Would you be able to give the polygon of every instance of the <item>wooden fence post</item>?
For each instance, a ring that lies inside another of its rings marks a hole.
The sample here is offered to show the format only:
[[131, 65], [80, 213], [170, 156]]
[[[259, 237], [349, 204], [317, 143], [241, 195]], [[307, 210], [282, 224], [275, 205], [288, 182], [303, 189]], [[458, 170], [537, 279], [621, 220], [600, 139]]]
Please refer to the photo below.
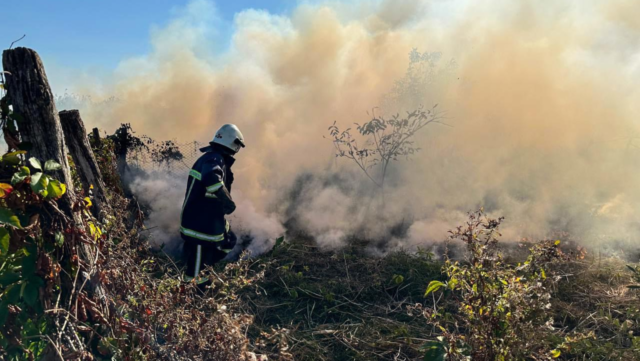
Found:
[[100, 135], [99, 130], [96, 126], [92, 131], [94, 139], [94, 140], [99, 147], [101, 144], [101, 139]]
[[87, 195], [92, 185], [93, 187], [92, 192], [94, 196], [93, 201], [93, 207], [94, 215], [100, 219], [102, 210], [109, 207], [106, 196], [106, 191], [102, 176], [89, 142], [83, 121], [78, 110], [66, 110], [60, 112], [59, 115], [62, 126], [67, 147], [74, 162], [85, 193]]
[[54, 160], [61, 164], [62, 168], [51, 175], [67, 185], [67, 194], [59, 200], [60, 208], [70, 218], [74, 220], [71, 203], [75, 198], [72, 179], [66, 155], [64, 135], [56, 107], [43, 64], [39, 56], [34, 50], [22, 47], [3, 51], [3, 69], [11, 74], [6, 74], [6, 88], [14, 111], [22, 116], [23, 120], [18, 125], [22, 140], [30, 142], [33, 147], [27, 154], [44, 162], [48, 160]]

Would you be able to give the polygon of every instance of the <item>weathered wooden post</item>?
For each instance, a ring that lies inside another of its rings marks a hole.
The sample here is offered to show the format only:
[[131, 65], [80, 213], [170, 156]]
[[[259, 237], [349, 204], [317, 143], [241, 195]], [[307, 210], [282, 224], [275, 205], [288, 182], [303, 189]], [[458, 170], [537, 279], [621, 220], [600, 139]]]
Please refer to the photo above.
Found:
[[[23, 119], [18, 125], [22, 140], [31, 142], [33, 146], [28, 155], [44, 161], [52, 159], [61, 164], [61, 169], [54, 172], [53, 176], [68, 185], [66, 195], [59, 200], [60, 208], [70, 220], [75, 221], [78, 227], [83, 227], [82, 221], [78, 214], [72, 211], [72, 203], [76, 197], [73, 185], [73, 181], [67, 159], [64, 134], [42, 61], [39, 56], [34, 50], [26, 48], [18, 48], [3, 51], [3, 69], [11, 73], [6, 76], [6, 88], [15, 112], [21, 115]], [[87, 280], [90, 287], [102, 300], [106, 297], [100, 285], [98, 280], [94, 281], [96, 273], [94, 268], [92, 275], [82, 271], [82, 276]], [[89, 244], [82, 244], [78, 250], [79, 257], [85, 262], [91, 265], [94, 261], [96, 253]]]
[[84, 125], [78, 110], [67, 110], [59, 112], [59, 115], [62, 126], [67, 147], [76, 167], [76, 170], [82, 183], [84, 190], [88, 194], [89, 189], [93, 186], [92, 190], [94, 197], [93, 205], [94, 215], [100, 219], [102, 210], [109, 207], [106, 195], [106, 191], [102, 176], [89, 142]]
[[95, 129], [94, 127], [92, 131], [94, 139], [96, 143], [96, 145], [100, 146], [101, 144], [101, 140], [99, 130], [97, 127]]
[[44, 162], [51, 159], [56, 161], [63, 166], [60, 170], [53, 172], [53, 176], [67, 185], [67, 195], [59, 200], [61, 210], [70, 218], [73, 219], [71, 202], [75, 199], [75, 195], [72, 178], [66, 156], [65, 143], [62, 127], [42, 61], [39, 56], [34, 50], [22, 47], [3, 51], [3, 69], [11, 74], [6, 75], [6, 88], [15, 112], [21, 115], [23, 119], [19, 125], [19, 131], [22, 137], [22, 141], [29, 141], [34, 146], [27, 154]]

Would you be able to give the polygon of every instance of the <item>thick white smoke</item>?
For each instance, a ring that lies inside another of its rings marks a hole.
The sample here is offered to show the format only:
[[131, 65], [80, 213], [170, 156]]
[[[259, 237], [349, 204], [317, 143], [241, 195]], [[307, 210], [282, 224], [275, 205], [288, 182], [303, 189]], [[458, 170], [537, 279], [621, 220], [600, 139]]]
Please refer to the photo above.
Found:
[[[339, 247], [352, 236], [371, 237], [388, 245], [413, 247], [441, 240], [468, 212], [482, 206], [491, 214], [507, 216], [505, 238], [542, 237], [566, 230], [586, 243], [601, 245], [614, 239], [632, 244], [640, 227], [640, 171], [635, 134], [639, 131], [640, 95], [637, 86], [640, 76], [640, 2], [631, 0], [542, 2], [525, 0], [439, 1], [386, 0], [346, 2], [322, 1], [301, 4], [289, 13], [277, 15], [253, 9], [236, 14], [230, 48], [220, 53], [209, 52], [219, 21], [212, 1], [194, 0], [166, 27], [152, 31], [152, 52], [123, 62], [110, 80], [102, 84], [75, 84], [72, 91], [82, 94], [104, 88], [94, 99], [115, 95], [119, 101], [82, 110], [86, 121], [110, 130], [125, 119], [136, 129], [155, 138], [208, 141], [217, 127], [231, 121], [243, 129], [248, 145], [239, 155], [234, 169], [239, 200], [238, 222], [253, 235], [276, 235], [282, 231], [280, 223], [296, 217], [296, 226], [314, 237], [326, 248]], [[368, 120], [366, 112], [379, 105], [384, 114], [437, 103], [447, 112], [449, 126], [428, 126], [415, 140], [422, 153], [392, 166], [384, 211], [387, 221], [370, 221], [379, 204], [371, 203], [371, 184], [357, 169], [342, 159], [334, 159], [326, 128], [335, 120], [344, 127]], [[138, 185], [137, 190], [148, 190], [156, 209], [173, 209], [170, 216], [154, 215], [148, 220], [169, 225], [183, 196], [179, 191], [169, 205], [155, 198], [155, 187]], [[409, 55], [412, 49], [438, 52], [429, 55], [411, 69]], [[393, 232], [387, 224], [408, 225], [403, 232]]]
[[151, 235], [150, 239], [153, 246], [157, 248], [164, 247], [169, 254], [176, 254], [180, 249], [180, 237], [179, 233], [180, 223], [180, 214], [184, 197], [184, 185], [182, 180], [157, 173], [152, 173], [147, 176], [134, 178], [130, 185], [132, 192], [138, 197], [140, 202], [151, 209], [146, 225]]
[[276, 238], [284, 235], [285, 230], [277, 216], [275, 214], [258, 211], [252, 202], [244, 197], [242, 192], [234, 192], [233, 197], [238, 209], [232, 215], [228, 217], [232, 228], [239, 236], [246, 236], [250, 239], [250, 243], [247, 248], [251, 255], [259, 255], [271, 249], [275, 242]]
[[[150, 210], [149, 216], [145, 223], [151, 235], [149, 238], [153, 246], [157, 248], [163, 248], [168, 254], [179, 254], [180, 248], [182, 244], [179, 232], [180, 224], [180, 216], [185, 193], [186, 177], [180, 177], [154, 172], [134, 177], [130, 185], [133, 193], [137, 196], [139, 201]], [[233, 231], [240, 236], [250, 237], [251, 242], [246, 249], [253, 255], [259, 255], [272, 248], [276, 238], [284, 235], [284, 229], [280, 222], [275, 215], [258, 212], [249, 200], [244, 199], [241, 192], [234, 192], [234, 200], [237, 204], [237, 212], [228, 217]]]

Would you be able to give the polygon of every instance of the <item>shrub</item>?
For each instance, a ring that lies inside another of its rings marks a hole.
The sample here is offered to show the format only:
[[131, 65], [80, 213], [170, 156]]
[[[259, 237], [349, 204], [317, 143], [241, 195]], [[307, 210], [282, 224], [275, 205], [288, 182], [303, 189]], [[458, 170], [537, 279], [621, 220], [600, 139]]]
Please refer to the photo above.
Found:
[[466, 224], [451, 232], [450, 241], [463, 241], [466, 247], [466, 258], [464, 262], [453, 260], [447, 256], [442, 271], [448, 277], [445, 282], [433, 281], [429, 284], [425, 295], [433, 297], [434, 303], [433, 308], [424, 310], [424, 314], [433, 322], [442, 333], [438, 340], [425, 344], [425, 358], [429, 360], [470, 360], [479, 361], [535, 359], [540, 360], [556, 358], [562, 352], [554, 348], [549, 336], [553, 331], [553, 320], [549, 315], [551, 290], [557, 279], [552, 276], [547, 268], [549, 264], [566, 258], [559, 247], [560, 241], [543, 241], [530, 248], [528, 258], [524, 263], [515, 265], [506, 263], [498, 249], [499, 227], [503, 219], [490, 219], [481, 210], [471, 214]]

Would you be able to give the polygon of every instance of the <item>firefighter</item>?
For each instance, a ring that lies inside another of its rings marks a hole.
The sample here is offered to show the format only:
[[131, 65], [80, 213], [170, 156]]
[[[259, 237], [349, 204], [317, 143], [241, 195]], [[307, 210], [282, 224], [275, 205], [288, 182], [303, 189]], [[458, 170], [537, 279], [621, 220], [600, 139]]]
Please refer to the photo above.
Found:
[[225, 124], [216, 133], [209, 146], [199, 149], [204, 153], [195, 163], [189, 173], [186, 193], [182, 208], [180, 233], [184, 243], [184, 254], [187, 264], [186, 280], [190, 281], [195, 278], [197, 283], [203, 283], [208, 280], [198, 278], [199, 273], [205, 266], [213, 264], [221, 260], [235, 247], [236, 237], [230, 229], [229, 223], [225, 220], [225, 216], [234, 212], [236, 206], [230, 194], [234, 178], [231, 168], [235, 161], [235, 156], [241, 148], [245, 147], [244, 138], [238, 127], [232, 124]]

